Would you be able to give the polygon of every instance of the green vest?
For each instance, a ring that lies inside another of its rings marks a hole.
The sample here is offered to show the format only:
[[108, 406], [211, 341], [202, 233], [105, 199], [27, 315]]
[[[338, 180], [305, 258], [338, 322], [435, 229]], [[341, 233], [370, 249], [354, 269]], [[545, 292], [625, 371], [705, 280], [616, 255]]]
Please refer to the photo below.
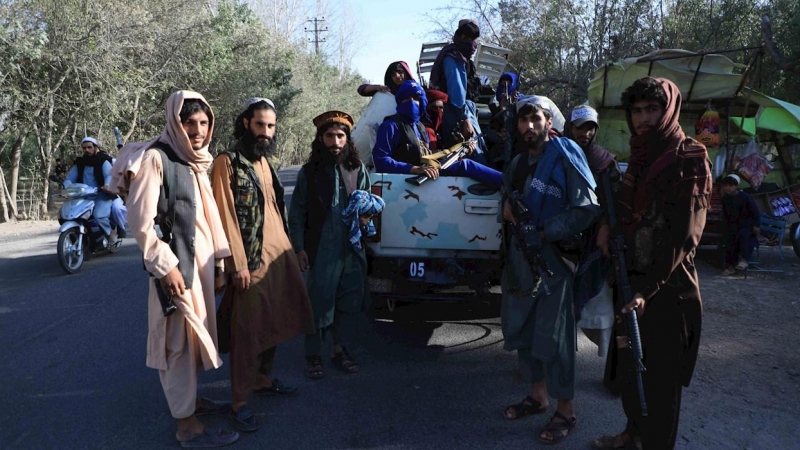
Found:
[[230, 159], [233, 170], [233, 177], [231, 181], [231, 188], [233, 195], [236, 215], [248, 263], [248, 270], [257, 270], [261, 264], [261, 256], [263, 245], [263, 227], [265, 199], [263, 193], [260, 179], [253, 165], [248, 159], [241, 156], [239, 152], [228, 150], [224, 152]]

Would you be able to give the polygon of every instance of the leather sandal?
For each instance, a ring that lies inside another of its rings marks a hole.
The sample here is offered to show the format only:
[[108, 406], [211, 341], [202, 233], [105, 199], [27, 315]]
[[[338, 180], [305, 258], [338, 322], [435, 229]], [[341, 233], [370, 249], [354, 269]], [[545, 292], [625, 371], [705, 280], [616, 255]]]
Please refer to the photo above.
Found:
[[[540, 432], [538, 437], [540, 442], [544, 444], [556, 444], [562, 441], [570, 435], [577, 425], [577, 419], [574, 417], [568, 418], [559, 412], [557, 410], [551, 419], [545, 427]], [[552, 439], [546, 439], [542, 437], [545, 432], [550, 432], [552, 436]]]
[[305, 376], [311, 379], [316, 380], [320, 379], [324, 377], [324, 372], [322, 364], [322, 358], [316, 354], [311, 356], [306, 356]]
[[602, 436], [593, 440], [592, 444], [592, 448], [598, 450], [640, 450], [641, 448], [635, 441], [635, 439], [627, 432], [623, 431], [622, 433], [613, 436], [607, 435]]
[[349, 353], [346, 348], [342, 347], [342, 351], [335, 353], [331, 360], [334, 365], [347, 374], [351, 374], [355, 373], [359, 371], [359, 365]]
[[[540, 414], [546, 412], [548, 408], [544, 406], [539, 402], [530, 396], [527, 396], [519, 403], [508, 406], [504, 412], [504, 417], [508, 420], [516, 420], [531, 415]], [[513, 412], [514, 416], [512, 418], [508, 413]]]

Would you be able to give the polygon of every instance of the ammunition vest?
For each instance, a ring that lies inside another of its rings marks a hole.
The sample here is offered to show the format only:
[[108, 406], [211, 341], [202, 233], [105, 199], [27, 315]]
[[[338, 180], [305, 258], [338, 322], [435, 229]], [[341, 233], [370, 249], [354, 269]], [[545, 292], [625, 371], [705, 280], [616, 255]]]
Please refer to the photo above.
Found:
[[[385, 120], [393, 120], [399, 126], [399, 141], [396, 147], [392, 151], [392, 158], [398, 161], [418, 166], [422, 165], [422, 161], [421, 156], [431, 153], [426, 144], [427, 132], [421, 122], [418, 122], [414, 125], [408, 124], [401, 119], [399, 115], [394, 115], [386, 118]], [[420, 139], [415, 132], [414, 126], [418, 129]]]
[[265, 199], [262, 187], [262, 183], [252, 163], [238, 152], [229, 150], [224, 152], [229, 157], [233, 171], [233, 176], [231, 180], [231, 189], [233, 193], [235, 211], [248, 263], [248, 269], [252, 271], [260, 268], [263, 245], [263, 230]]

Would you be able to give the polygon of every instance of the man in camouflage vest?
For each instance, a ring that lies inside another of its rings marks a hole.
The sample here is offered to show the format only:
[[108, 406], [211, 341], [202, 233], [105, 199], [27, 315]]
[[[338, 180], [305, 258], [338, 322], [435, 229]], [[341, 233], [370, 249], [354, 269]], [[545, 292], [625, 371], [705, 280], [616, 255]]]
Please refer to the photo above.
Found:
[[251, 433], [259, 428], [255, 415], [246, 405], [251, 392], [257, 395], [287, 396], [296, 395], [296, 388], [285, 385], [271, 375], [276, 346], [300, 334], [314, 333], [311, 306], [298, 261], [288, 237], [283, 188], [267, 157], [274, 155], [277, 114], [274, 104], [269, 99], [253, 98], [247, 101], [236, 121], [234, 136], [238, 139], [231, 147], [216, 158], [211, 175], [213, 191], [232, 254], [226, 261], [225, 268], [230, 280], [218, 312], [218, 325], [220, 352], [230, 352], [232, 399], [231, 421], [238, 430]]

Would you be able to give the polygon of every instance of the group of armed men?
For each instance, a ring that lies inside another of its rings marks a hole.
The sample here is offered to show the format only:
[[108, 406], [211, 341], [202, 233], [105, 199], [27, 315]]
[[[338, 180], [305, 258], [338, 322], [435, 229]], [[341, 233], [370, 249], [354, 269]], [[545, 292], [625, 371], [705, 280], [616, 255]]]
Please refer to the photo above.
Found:
[[[630, 353], [611, 344], [605, 373], [607, 385], [620, 394], [628, 421], [622, 433], [593, 440], [594, 448], [674, 448], [683, 386], [689, 386], [697, 356], [703, 310], [693, 256], [704, 226], [712, 182], [706, 147], [683, 134], [679, 122], [682, 95], [671, 81], [649, 77], [638, 80], [621, 95], [631, 133], [629, 167], [622, 176], [613, 155], [596, 144], [598, 113], [586, 105], [572, 110], [561, 134], [552, 124], [565, 118], [546, 97], [519, 95], [514, 73], [502, 76], [494, 107], [499, 139], [493, 147], [479, 130], [474, 101], [477, 86], [472, 58], [481, 32], [474, 21], [464, 20], [435, 62], [428, 91], [417, 84], [402, 61], [391, 64], [384, 85], [362, 85], [358, 93], [393, 92], [398, 114], [385, 119], [372, 152], [376, 172], [414, 173], [436, 178], [440, 170], [422, 162], [425, 155], [471, 138], [471, 154], [441, 174], [466, 176], [500, 188], [504, 194], [502, 218], [507, 228], [518, 223], [510, 202], [512, 194], [526, 205], [550, 276], [540, 276], [521, 247], [504, 238], [502, 289], [502, 326], [506, 350], [517, 352], [521, 376], [530, 384], [530, 394], [503, 412], [509, 421], [549, 411], [551, 398], [558, 399], [554, 414], [538, 433], [538, 440], [549, 445], [564, 440], [578, 424], [574, 408], [577, 319], [586, 304], [610, 281], [609, 236], [620, 232], [626, 243], [627, 274], [633, 295], [615, 313], [638, 315], [646, 371], [642, 375], [648, 413], [644, 413]], [[240, 437], [237, 431], [204, 425], [197, 417], [226, 413], [238, 432], [255, 432], [260, 426], [247, 401], [254, 395], [293, 396], [298, 390], [271, 377], [277, 344], [305, 334], [306, 377], [319, 380], [326, 374], [321, 351], [329, 334], [331, 339], [330, 364], [350, 375], [360, 371], [351, 349], [369, 292], [364, 238], [375, 232], [371, 219], [383, 209], [383, 200], [370, 193], [370, 175], [351, 139], [354, 119], [344, 111], [326, 111], [314, 118], [315, 135], [306, 164], [300, 169], [288, 213], [274, 163], [278, 110], [267, 98], [249, 98], [235, 121], [234, 144], [215, 158], [208, 152], [216, 118], [202, 94], [180, 90], [167, 99], [165, 129], [158, 139], [124, 145], [102, 186], [125, 197], [130, 231], [141, 249], [149, 278], [147, 366], [157, 369], [182, 448], [230, 445]], [[230, 353], [231, 403], [197, 396], [199, 370], [221, 367], [220, 353]], [[610, 203], [615, 206], [621, 224], [613, 230], [601, 213]], [[597, 185], [614, 182], [616, 187], [611, 199]], [[625, 341], [616, 326], [612, 336], [599, 338], [613, 343]], [[585, 245], [576, 252], [576, 235]]]

